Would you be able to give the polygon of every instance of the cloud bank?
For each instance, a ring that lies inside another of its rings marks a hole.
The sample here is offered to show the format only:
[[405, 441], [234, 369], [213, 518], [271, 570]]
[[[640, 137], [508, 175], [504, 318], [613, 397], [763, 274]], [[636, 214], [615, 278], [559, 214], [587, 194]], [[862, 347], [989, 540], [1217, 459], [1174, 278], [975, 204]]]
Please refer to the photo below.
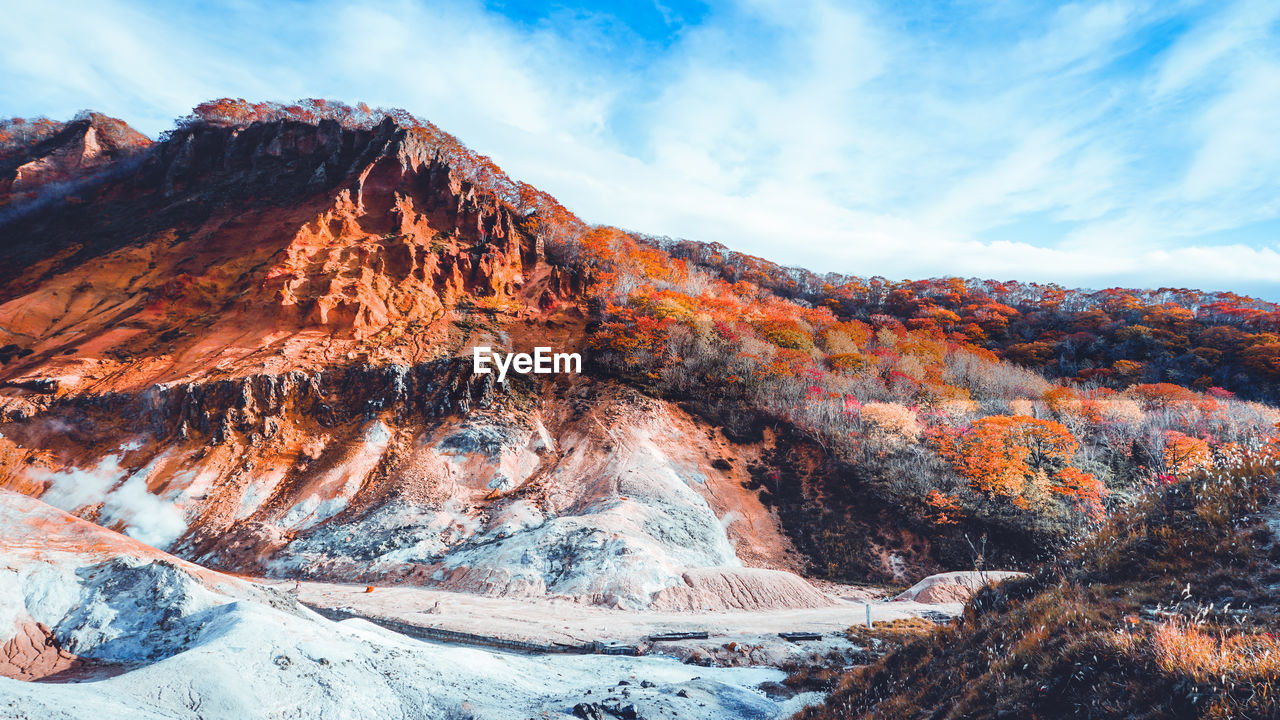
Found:
[[927, 4], [749, 0], [740, 3], [571, 6], [517, 13], [496, 2], [228, 3], [218, 7], [101, 0], [16, 5], [0, 29], [0, 107], [9, 114], [66, 117], [85, 106], [119, 116], [154, 134], [201, 100], [224, 96], [282, 100], [313, 96], [404, 107], [452, 132], [517, 177], [549, 191], [588, 221], [707, 241], [810, 269], [897, 278], [963, 275], [1098, 287], [1118, 284], [1232, 289], [1280, 301], [1280, 59], [1280, 5], [1269, 1], [1205, 2], [957, 3], [938, 10]]

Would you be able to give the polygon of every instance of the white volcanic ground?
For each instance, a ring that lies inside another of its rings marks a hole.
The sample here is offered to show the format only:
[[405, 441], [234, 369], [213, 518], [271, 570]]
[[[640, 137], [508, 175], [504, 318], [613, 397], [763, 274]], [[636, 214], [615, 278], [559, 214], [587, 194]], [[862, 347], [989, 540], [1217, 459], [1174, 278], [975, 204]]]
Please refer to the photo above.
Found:
[[296, 603], [287, 593], [204, 569], [15, 493], [0, 490], [0, 638], [12, 637], [23, 628], [48, 629], [68, 667], [37, 683], [0, 677], [0, 717], [7, 718], [337, 718], [494, 718], [569, 717], [575, 704], [590, 700], [624, 710], [630, 704], [641, 717], [722, 718], [770, 718], [788, 715], [810, 696], [775, 702], [757, 688], [763, 682], [781, 680], [782, 672], [769, 668], [700, 668], [662, 657], [530, 656], [420, 642], [357, 620], [331, 623]]
[[[612, 608], [680, 611], [714, 609], [758, 610], [826, 605], [830, 600], [794, 572], [801, 564], [775, 516], [745, 484], [754, 447], [738, 446], [676, 407], [610, 386], [597, 392], [582, 382], [586, 400], [558, 400], [528, 413], [472, 411], [466, 418], [427, 423], [380, 418], [320, 430], [303, 417], [281, 420], [273, 438], [254, 445], [187, 440], [159, 445], [144, 435], [111, 438], [45, 466], [44, 461], [23, 464], [16, 486], [49, 504], [201, 564], [257, 575], [380, 584], [407, 583], [476, 594], [530, 598], [563, 597]], [[32, 429], [24, 435], [5, 432], [15, 457], [55, 442]]]
[[[954, 616], [963, 609], [963, 600], [928, 603], [884, 600], [882, 591], [858, 586], [831, 586], [839, 592], [825, 596], [826, 603], [768, 610], [625, 611], [552, 598], [490, 597], [411, 586], [376, 586], [370, 593], [367, 586], [335, 583], [301, 582], [295, 593], [293, 582], [275, 582], [275, 586], [294, 595], [307, 606], [334, 609], [376, 621], [385, 620], [416, 626], [544, 645], [562, 644], [579, 646], [591, 642], [631, 646], [701, 664], [779, 666], [788, 661], [807, 662], [832, 650], [857, 651], [844, 635], [849, 626], [864, 624], [869, 606], [874, 623], [921, 616]], [[653, 642], [650, 638], [657, 634], [707, 632], [709, 638]], [[789, 642], [778, 634], [794, 632], [821, 633], [822, 640]]]

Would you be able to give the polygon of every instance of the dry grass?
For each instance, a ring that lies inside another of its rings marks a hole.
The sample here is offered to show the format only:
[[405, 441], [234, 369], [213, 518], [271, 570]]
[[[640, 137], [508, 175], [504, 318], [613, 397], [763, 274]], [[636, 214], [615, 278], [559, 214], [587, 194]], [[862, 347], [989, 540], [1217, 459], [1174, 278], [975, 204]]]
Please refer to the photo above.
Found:
[[925, 619], [917, 617], [895, 619], [891, 621], [874, 623], [873, 628], [868, 628], [864, 625], [858, 625], [851, 627], [846, 631], [846, 635], [850, 641], [862, 645], [868, 645], [875, 641], [898, 645], [910, 640], [930, 635], [938, 629], [937, 624]]
[[1150, 635], [1148, 652], [1162, 670], [1173, 675], [1185, 676], [1198, 683], [1225, 682], [1228, 678], [1240, 681], [1253, 681], [1280, 677], [1280, 644], [1271, 633], [1234, 633], [1219, 629], [1208, 630], [1185, 621], [1171, 620], [1159, 624]]
[[805, 710], [799, 718], [1078, 718], [1238, 718], [1247, 720], [1280, 717], [1280, 599], [1273, 590], [1280, 582], [1280, 547], [1264, 519], [1275, 512], [1275, 464], [1269, 456], [1243, 462], [1229, 472], [1201, 475], [1161, 490], [1120, 514], [1092, 539], [1026, 580], [1008, 582], [979, 592], [956, 624], [905, 642], [872, 665], [850, 671], [823, 705]]

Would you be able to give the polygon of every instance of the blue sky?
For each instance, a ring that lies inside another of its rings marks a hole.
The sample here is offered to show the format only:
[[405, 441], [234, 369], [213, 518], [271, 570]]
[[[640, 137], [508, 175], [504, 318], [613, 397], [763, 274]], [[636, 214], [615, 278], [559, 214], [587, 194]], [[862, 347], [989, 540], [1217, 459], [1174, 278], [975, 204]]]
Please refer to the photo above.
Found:
[[784, 1], [576, 3], [489, 2], [276, 2], [174, 3], [98, 0], [91, 2], [7, 3], [0, 31], [0, 115], [67, 117], [82, 107], [108, 112], [154, 135], [201, 100], [225, 96], [281, 100], [320, 96], [404, 108], [449, 130], [513, 174], [552, 193], [589, 221], [707, 241], [816, 270], [905, 278], [956, 275], [1053, 282], [1074, 286], [1180, 286], [1236, 290], [1280, 301], [1280, 1], [1032, 3], [1021, 0], [933, 3]]

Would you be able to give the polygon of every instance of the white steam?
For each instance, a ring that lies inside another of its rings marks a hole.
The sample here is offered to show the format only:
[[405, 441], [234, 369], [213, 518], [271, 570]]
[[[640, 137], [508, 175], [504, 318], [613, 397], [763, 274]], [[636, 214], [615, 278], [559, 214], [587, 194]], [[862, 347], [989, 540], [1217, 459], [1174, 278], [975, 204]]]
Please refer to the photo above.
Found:
[[163, 456], [159, 456], [143, 468], [131, 474], [120, 466], [119, 456], [112, 454], [102, 459], [97, 466], [89, 470], [72, 467], [56, 472], [44, 470], [32, 471], [32, 479], [41, 482], [48, 480], [53, 483], [40, 499], [53, 506], [71, 512], [87, 505], [102, 503], [98, 522], [105, 526], [122, 523], [126, 534], [159, 549], [166, 549], [187, 530], [187, 526], [181, 510], [147, 491], [147, 479]]
[[73, 467], [57, 472], [40, 469], [32, 471], [31, 478], [39, 482], [51, 480], [53, 484], [40, 499], [46, 503], [66, 511], [71, 512], [81, 507], [103, 501], [111, 488], [123, 478], [127, 471], [120, 467], [118, 455], [108, 455], [100, 461], [98, 465], [89, 471]]

